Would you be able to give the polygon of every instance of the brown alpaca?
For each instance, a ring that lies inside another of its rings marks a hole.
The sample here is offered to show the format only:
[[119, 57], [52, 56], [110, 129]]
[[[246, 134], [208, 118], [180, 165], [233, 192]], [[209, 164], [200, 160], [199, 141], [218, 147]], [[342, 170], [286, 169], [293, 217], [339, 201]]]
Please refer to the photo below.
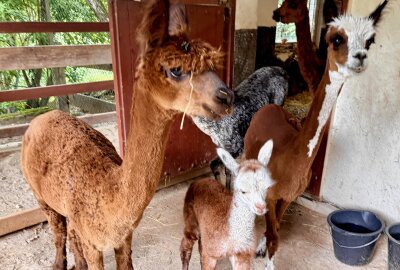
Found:
[[52, 111], [34, 119], [23, 138], [22, 159], [23, 172], [48, 220], [55, 236], [56, 254], [54, 269], [66, 269], [66, 245], [67, 227], [72, 250], [75, 257], [75, 269], [103, 269], [102, 250], [114, 247], [117, 269], [132, 269], [131, 252], [132, 232], [140, 221], [144, 210], [154, 195], [161, 173], [168, 132], [175, 114], [185, 109], [192, 91], [192, 99], [187, 114], [218, 119], [231, 111], [233, 94], [217, 76], [214, 71], [222, 59], [220, 52], [201, 40], [188, 40], [186, 36], [186, 19], [183, 5], [172, 6], [169, 13], [169, 0], [158, 1], [152, 0], [146, 3], [143, 20], [138, 31], [142, 51], [136, 72], [131, 125], [132, 129], [128, 136], [126, 154], [123, 162], [111, 143], [101, 134], [83, 122], [59, 111]]
[[203, 179], [192, 183], [186, 194], [184, 208], [184, 220], [185, 224], [184, 233], [180, 248], [183, 270], [188, 270], [189, 263], [194, 243], [198, 239], [201, 258], [201, 270], [213, 270], [218, 259], [229, 256], [234, 270], [250, 270], [253, 256], [254, 257], [257, 245], [257, 237], [255, 233], [255, 221], [256, 215], [264, 215], [266, 211], [265, 201], [268, 189], [274, 184], [267, 169], [267, 165], [271, 156], [273, 145], [272, 141], [268, 141], [261, 149], [256, 160], [245, 160], [239, 165], [229, 152], [221, 148], [217, 150], [218, 154], [222, 161], [234, 176], [233, 193], [229, 192], [223, 185], [212, 179]]
[[311, 35], [309, 13], [307, 6], [307, 0], [285, 0], [280, 7], [273, 12], [273, 19], [286, 24], [291, 23], [295, 23], [296, 29], [297, 44], [299, 65], [301, 73], [308, 86], [310, 93], [314, 94], [317, 89], [323, 75], [325, 67], [325, 61], [318, 58], [314, 49]]
[[316, 92], [309, 112], [305, 120], [303, 128], [299, 129], [291, 123], [289, 114], [279, 106], [267, 105], [257, 112], [253, 118], [245, 137], [245, 145], [244, 152], [247, 159], [254, 158], [265, 141], [273, 139], [274, 143], [274, 148], [268, 168], [270, 169], [272, 177], [277, 183], [268, 191], [267, 202], [268, 212], [266, 216], [267, 228], [266, 232], [268, 255], [270, 260], [267, 265], [268, 269], [273, 269], [273, 258], [278, 247], [279, 235], [279, 223], [288, 205], [307, 188], [310, 178], [310, 168], [316, 155], [328, 118], [345, 79], [349, 76], [363, 71], [366, 67], [367, 52], [374, 39], [376, 23], [380, 20], [380, 15], [387, 2], [385, 1], [368, 18], [362, 18], [347, 16], [342, 16], [336, 19], [330, 24], [326, 37], [328, 45], [328, 59], [327, 68]]

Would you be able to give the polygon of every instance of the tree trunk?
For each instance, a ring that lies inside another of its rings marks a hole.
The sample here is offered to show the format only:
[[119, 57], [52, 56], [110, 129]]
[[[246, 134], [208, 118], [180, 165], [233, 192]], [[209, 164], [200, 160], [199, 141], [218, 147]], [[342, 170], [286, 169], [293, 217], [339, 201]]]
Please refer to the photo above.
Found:
[[86, 0], [86, 1], [100, 22], [107, 22], [108, 20], [108, 15], [107, 11], [105, 7], [102, 3], [101, 0]]

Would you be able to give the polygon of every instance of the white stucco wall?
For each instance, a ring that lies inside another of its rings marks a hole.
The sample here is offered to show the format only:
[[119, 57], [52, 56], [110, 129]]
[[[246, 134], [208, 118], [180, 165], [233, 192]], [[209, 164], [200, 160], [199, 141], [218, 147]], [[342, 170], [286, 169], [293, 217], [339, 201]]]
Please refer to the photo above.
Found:
[[[369, 55], [369, 67], [363, 74], [353, 78], [346, 83], [338, 100], [330, 133], [326, 158], [325, 167], [321, 190], [322, 199], [341, 207], [373, 210], [389, 222], [400, 221], [400, 28], [400, 1], [391, 1], [380, 25], [376, 39], [376, 44], [371, 47]], [[360, 15], [366, 15], [376, 7], [380, 0], [369, 1], [361, 0], [352, 0], [350, 13], [356, 13]]]
[[278, 5], [278, 0], [258, 0], [258, 26], [262, 26], [267, 27], [276, 26], [276, 22], [272, 19], [273, 13], [274, 10], [277, 9]]
[[243, 29], [257, 29], [258, 19], [257, 13], [258, 5], [258, 0], [237, 0], [236, 3], [236, 7], [235, 28], [236, 30]]
[[236, 0], [236, 9], [235, 28], [236, 30], [243, 29], [257, 29], [258, 26], [275, 26], [276, 22], [272, 18], [272, 12], [277, 8], [278, 4], [278, 0]]

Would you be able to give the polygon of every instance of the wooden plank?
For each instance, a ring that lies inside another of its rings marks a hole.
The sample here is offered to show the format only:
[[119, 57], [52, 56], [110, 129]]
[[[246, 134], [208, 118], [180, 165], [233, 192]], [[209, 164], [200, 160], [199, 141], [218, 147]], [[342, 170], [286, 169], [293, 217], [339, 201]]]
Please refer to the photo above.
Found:
[[[36, 208], [23, 211], [3, 217], [0, 217], [0, 236], [14, 232], [37, 224], [43, 222], [47, 220], [40, 208]], [[197, 177], [211, 173], [209, 166], [205, 168], [198, 169], [190, 172], [167, 179], [160, 181], [157, 190], [159, 190]]]
[[[115, 122], [116, 120], [116, 112], [108, 112], [106, 113], [93, 114], [91, 115], [78, 116], [78, 118], [86, 122], [91, 125], [94, 125], [99, 123], [108, 122]], [[29, 123], [24, 124], [12, 125], [8, 126], [0, 127], [0, 138], [6, 138], [18, 136], [22, 136], [25, 132], [28, 127], [29, 127]]]
[[41, 209], [37, 208], [33, 208], [35, 209], [30, 209], [26, 210], [0, 218], [0, 236], [26, 228], [37, 224], [43, 222], [47, 220]]
[[14, 47], [0, 48], [0, 70], [12, 70], [31, 69], [50, 68], [72, 66], [81, 66], [96, 65], [109, 64], [112, 62], [110, 45], [85, 45], [63, 46], [58, 46], [50, 45], [48, 46], [20, 47]]
[[103, 81], [87, 83], [69, 84], [40, 87], [27, 88], [18, 90], [0, 91], [0, 102], [8, 101], [12, 101], [25, 100], [39, 98], [54, 96], [60, 96], [85, 92], [90, 92], [113, 89], [114, 85], [113, 79], [107, 81]]
[[109, 32], [109, 23], [105, 22], [43, 22], [0, 22], [0, 33], [24, 33], [63, 32]]

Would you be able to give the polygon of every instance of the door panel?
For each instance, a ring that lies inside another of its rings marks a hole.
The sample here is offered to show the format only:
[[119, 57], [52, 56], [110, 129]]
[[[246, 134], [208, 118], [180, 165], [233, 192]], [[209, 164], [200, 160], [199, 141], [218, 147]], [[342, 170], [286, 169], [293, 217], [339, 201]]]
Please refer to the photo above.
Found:
[[[120, 144], [122, 155], [130, 120], [130, 113], [134, 75], [138, 50], [135, 38], [135, 31], [141, 19], [141, 11], [142, 3], [130, 0], [110, 0], [110, 33], [112, 41], [113, 55], [113, 62], [118, 120]], [[200, 38], [221, 49], [225, 52], [225, 59], [224, 68], [217, 73], [230, 87], [232, 79], [234, 16], [235, 0], [226, 1], [204, 0], [185, 0], [187, 11], [190, 38]], [[184, 130], [179, 130], [181, 114], [175, 120], [170, 132], [164, 163], [163, 175], [174, 176], [198, 168], [206, 166], [215, 156], [215, 147], [209, 138], [194, 125], [189, 118], [185, 119]]]

